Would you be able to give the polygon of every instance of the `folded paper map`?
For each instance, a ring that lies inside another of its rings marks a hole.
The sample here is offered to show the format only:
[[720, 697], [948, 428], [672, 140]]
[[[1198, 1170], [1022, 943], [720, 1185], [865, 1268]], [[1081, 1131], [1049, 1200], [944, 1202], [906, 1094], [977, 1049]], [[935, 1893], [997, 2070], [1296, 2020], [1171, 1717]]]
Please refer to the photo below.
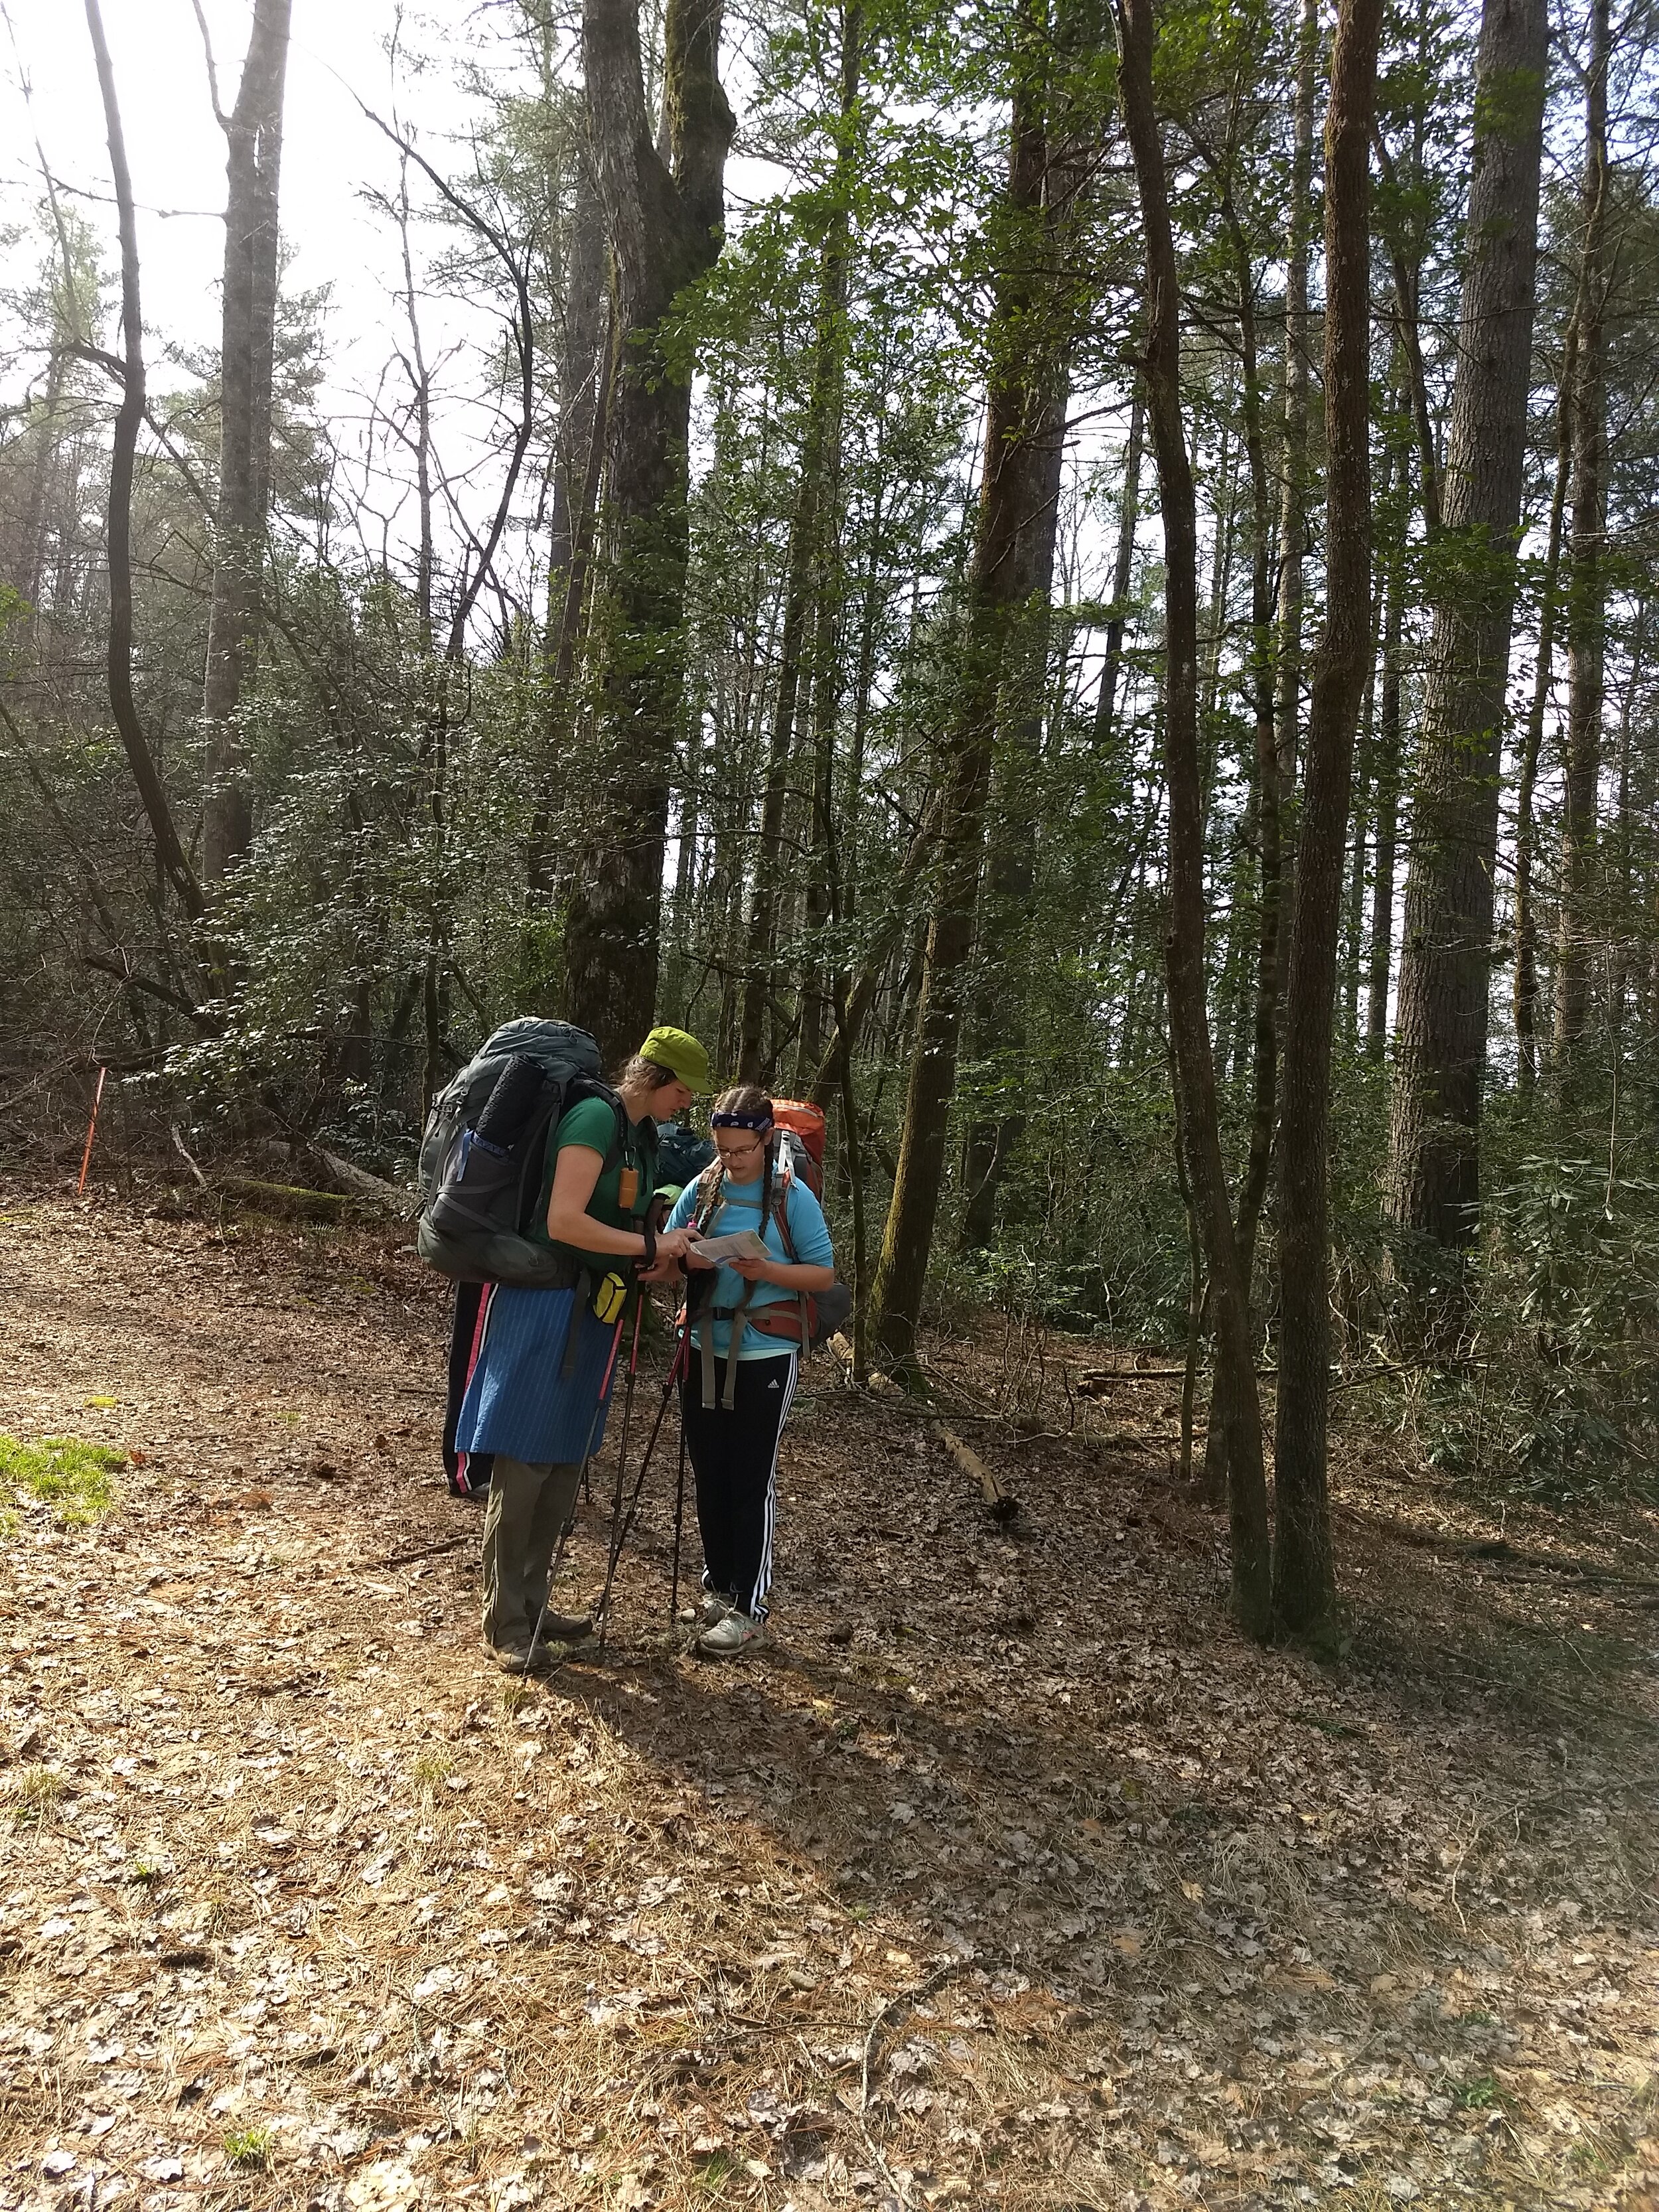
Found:
[[744, 1229], [711, 1238], [692, 1239], [690, 1249], [700, 1257], [716, 1262], [728, 1262], [740, 1259], [765, 1259], [770, 1256], [768, 1248], [757, 1233]]

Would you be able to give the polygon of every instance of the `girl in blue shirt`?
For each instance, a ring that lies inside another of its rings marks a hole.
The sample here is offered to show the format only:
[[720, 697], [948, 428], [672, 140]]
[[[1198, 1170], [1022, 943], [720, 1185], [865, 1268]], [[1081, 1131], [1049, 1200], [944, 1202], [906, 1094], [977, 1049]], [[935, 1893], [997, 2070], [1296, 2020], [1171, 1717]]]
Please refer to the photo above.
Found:
[[696, 1481], [696, 1504], [705, 1560], [700, 1650], [711, 1656], [733, 1656], [762, 1632], [772, 1570], [776, 1465], [782, 1428], [793, 1395], [799, 1363], [801, 1293], [826, 1291], [835, 1280], [830, 1236], [817, 1197], [779, 1163], [771, 1098], [756, 1085], [742, 1085], [720, 1095], [710, 1119], [719, 1159], [682, 1194], [669, 1219], [669, 1231], [688, 1228], [707, 1212], [703, 1234], [712, 1238], [748, 1229], [762, 1235], [768, 1257], [714, 1264], [686, 1249], [683, 1261], [691, 1276], [690, 1363], [681, 1389], [682, 1420]]

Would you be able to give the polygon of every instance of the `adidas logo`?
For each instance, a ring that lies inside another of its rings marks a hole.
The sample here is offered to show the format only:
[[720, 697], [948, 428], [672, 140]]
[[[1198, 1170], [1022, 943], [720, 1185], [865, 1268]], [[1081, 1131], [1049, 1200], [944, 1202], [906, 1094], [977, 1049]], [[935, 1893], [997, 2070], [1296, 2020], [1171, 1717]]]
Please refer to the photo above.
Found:
[[779, 1382], [775, 1378], [768, 1386], [769, 1390], [774, 1391], [777, 1391], [781, 1387]]

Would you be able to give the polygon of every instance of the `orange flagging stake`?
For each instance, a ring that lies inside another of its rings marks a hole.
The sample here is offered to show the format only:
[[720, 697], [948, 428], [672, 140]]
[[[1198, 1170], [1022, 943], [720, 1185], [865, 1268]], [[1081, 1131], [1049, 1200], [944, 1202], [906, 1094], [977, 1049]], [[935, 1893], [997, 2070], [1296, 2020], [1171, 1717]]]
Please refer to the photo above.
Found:
[[84, 1192], [94, 1143], [98, 1114], [107, 1072], [106, 1066], [100, 1066], [86, 1143], [77, 1186], [77, 1196]]

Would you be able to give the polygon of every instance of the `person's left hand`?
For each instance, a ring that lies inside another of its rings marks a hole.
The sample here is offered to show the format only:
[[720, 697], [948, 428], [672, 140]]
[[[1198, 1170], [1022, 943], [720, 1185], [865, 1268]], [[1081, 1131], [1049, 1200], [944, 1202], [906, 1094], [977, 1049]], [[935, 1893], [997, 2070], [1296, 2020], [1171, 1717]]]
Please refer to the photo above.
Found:
[[751, 1258], [739, 1258], [728, 1262], [733, 1271], [746, 1281], [759, 1282], [769, 1280], [772, 1263], [769, 1259]]

